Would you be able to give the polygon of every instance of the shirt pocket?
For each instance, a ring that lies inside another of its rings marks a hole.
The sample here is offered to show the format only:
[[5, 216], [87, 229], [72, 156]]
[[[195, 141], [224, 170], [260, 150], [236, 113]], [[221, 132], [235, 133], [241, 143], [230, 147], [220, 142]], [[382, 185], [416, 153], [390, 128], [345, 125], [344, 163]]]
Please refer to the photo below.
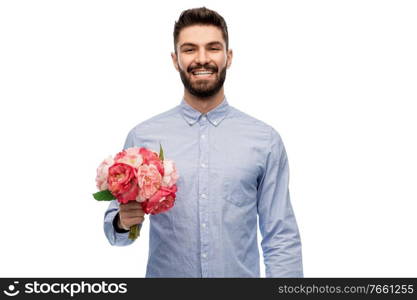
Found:
[[224, 195], [224, 199], [228, 202], [240, 207], [244, 206], [250, 203], [251, 200], [244, 191], [244, 187], [238, 182], [232, 178], [230, 177], [225, 178], [225, 179], [223, 183]]

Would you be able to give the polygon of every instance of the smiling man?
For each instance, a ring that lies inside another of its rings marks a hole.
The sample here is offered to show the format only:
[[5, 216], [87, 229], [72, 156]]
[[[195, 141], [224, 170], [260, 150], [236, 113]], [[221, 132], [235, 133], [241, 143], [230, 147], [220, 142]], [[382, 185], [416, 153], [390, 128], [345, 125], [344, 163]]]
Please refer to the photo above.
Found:
[[[215, 26], [203, 24], [196, 24], [186, 19], [183, 26], [176, 26], [174, 33], [174, 41], [175, 53], [171, 54], [175, 68], [179, 71], [181, 79], [184, 85], [184, 99], [194, 107], [203, 112], [207, 112], [218, 105], [224, 99], [224, 91], [223, 86], [226, 76], [226, 69], [231, 65], [232, 57], [232, 50], [228, 50], [228, 43], [221, 30]], [[189, 23], [194, 25], [184, 26]], [[224, 35], [228, 35], [226, 31]]]
[[[180, 104], [169, 110], [140, 123], [129, 132], [124, 147], [147, 147], [158, 151], [160, 141], [167, 156], [176, 162], [179, 175], [177, 196], [174, 207], [165, 213], [150, 216], [149, 253], [146, 277], [260, 277], [260, 260], [257, 238], [258, 218], [262, 240], [261, 244], [267, 277], [303, 277], [300, 235], [290, 200], [289, 189], [289, 170], [287, 154], [281, 138], [277, 131], [269, 125], [246, 114], [230, 105], [226, 99], [223, 86], [233, 55], [228, 43], [228, 33], [225, 21], [217, 12], [204, 8], [184, 10], [174, 28], [174, 51], [171, 55], [174, 66], [179, 73], [184, 86], [184, 94]], [[128, 237], [128, 227], [137, 224], [141, 227], [145, 217], [139, 203], [120, 204], [114, 199], [105, 213], [104, 224], [105, 233], [111, 245], [124, 246], [134, 243]]]

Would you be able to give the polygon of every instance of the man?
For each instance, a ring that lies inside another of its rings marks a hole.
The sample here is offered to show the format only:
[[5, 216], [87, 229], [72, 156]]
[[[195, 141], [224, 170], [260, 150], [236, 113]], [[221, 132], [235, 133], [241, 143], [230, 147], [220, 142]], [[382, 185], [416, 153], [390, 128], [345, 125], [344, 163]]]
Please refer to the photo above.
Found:
[[[150, 216], [149, 254], [146, 277], [260, 277], [257, 239], [257, 216], [262, 236], [262, 247], [267, 277], [303, 277], [300, 235], [290, 201], [288, 185], [289, 177], [287, 154], [279, 134], [270, 126], [230, 106], [225, 98], [223, 85], [226, 75], [226, 70], [231, 65], [233, 54], [229, 48], [227, 27], [223, 18], [217, 13], [204, 7], [184, 11], [174, 26], [174, 51], [171, 55], [174, 66], [179, 73], [184, 86], [184, 97], [179, 105], [138, 125], [129, 132], [124, 148], [144, 146], [158, 151], [160, 141], [163, 146], [165, 155], [175, 161], [179, 175], [177, 197], [173, 208], [165, 213]], [[131, 244], [128, 234], [129, 227], [144, 222], [144, 213], [137, 201], [122, 205], [113, 200], [105, 214], [104, 225], [105, 234], [112, 245], [122, 246]]]

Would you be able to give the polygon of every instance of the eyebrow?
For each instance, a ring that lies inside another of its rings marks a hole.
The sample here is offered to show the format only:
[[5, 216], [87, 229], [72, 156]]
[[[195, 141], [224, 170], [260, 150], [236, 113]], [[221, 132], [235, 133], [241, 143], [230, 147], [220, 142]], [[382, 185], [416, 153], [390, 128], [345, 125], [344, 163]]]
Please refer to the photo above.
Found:
[[[213, 41], [206, 44], [209, 46], [222, 46], [222, 43], [218, 41]], [[198, 45], [191, 43], [185, 43], [180, 46], [180, 48], [181, 48], [189, 46], [190, 47], [194, 47]]]

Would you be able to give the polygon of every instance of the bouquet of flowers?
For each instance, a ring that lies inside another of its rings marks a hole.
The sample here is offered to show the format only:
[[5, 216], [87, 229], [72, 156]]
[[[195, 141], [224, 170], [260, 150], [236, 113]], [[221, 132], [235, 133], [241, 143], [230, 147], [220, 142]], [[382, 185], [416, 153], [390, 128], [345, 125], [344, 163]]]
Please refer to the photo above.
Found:
[[[93, 194], [94, 198], [99, 201], [108, 201], [116, 199], [120, 203], [124, 204], [130, 201], [136, 201], [140, 203], [143, 209], [146, 214], [158, 214], [166, 211], [173, 207], [175, 201], [177, 188], [176, 183], [179, 176], [173, 161], [164, 159], [162, 146], [160, 145], [160, 154], [143, 147], [136, 147], [128, 148], [116, 154], [114, 158], [110, 156], [103, 161], [97, 169], [96, 184], [99, 192]], [[139, 229], [137, 225], [130, 227], [129, 238], [135, 240], [139, 235]]]

